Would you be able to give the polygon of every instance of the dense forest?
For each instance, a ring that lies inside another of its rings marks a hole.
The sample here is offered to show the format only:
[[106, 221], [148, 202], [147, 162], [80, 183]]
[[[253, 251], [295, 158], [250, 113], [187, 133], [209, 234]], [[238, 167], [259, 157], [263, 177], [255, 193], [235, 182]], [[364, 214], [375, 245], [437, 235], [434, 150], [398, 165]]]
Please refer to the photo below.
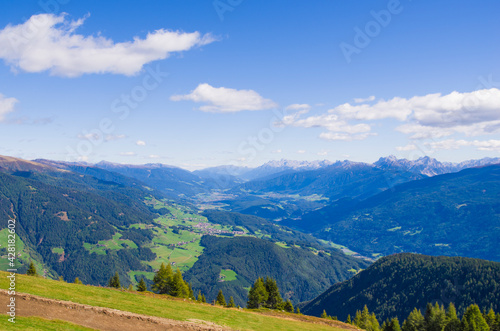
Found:
[[[295, 302], [312, 299], [334, 283], [347, 279], [353, 274], [351, 270], [355, 271], [366, 267], [368, 263], [362, 260], [349, 257], [338, 251], [314, 253], [310, 250], [299, 247], [284, 248], [266, 240], [248, 237], [220, 238], [222, 237], [204, 236], [201, 243], [205, 248], [204, 252], [190, 270], [186, 272], [186, 278], [193, 286], [195, 290], [199, 289], [210, 298], [215, 298], [218, 291], [222, 289], [225, 294], [233, 296], [237, 305], [245, 306], [248, 290], [258, 277], [268, 276], [274, 278], [282, 291], [284, 299], [291, 299]], [[228, 269], [234, 271], [237, 275], [235, 280], [223, 281], [219, 278], [221, 271]]]
[[381, 320], [396, 317], [402, 322], [414, 308], [425, 311], [427, 303], [432, 302], [446, 305], [453, 302], [459, 315], [463, 314], [469, 305], [476, 304], [482, 309], [493, 309], [500, 312], [500, 263], [476, 259], [456, 257], [435, 257], [406, 253], [388, 256], [380, 259], [368, 268], [347, 281], [334, 285], [328, 290], [304, 306], [302, 312], [320, 317], [324, 309], [328, 314], [337, 316], [342, 320], [346, 320], [349, 314], [353, 315], [356, 310], [360, 310], [365, 305]]

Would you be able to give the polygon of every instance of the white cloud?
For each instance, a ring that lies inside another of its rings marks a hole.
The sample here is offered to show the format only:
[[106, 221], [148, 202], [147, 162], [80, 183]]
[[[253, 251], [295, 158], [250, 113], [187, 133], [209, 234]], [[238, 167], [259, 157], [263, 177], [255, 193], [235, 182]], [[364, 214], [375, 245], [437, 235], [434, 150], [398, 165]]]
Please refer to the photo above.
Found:
[[310, 110], [311, 106], [307, 104], [291, 104], [284, 109], [289, 110]]
[[500, 140], [490, 140], [484, 141], [476, 140], [472, 141], [462, 140], [447, 139], [447, 140], [438, 141], [434, 142], [429, 142], [424, 145], [428, 146], [431, 150], [454, 150], [469, 146], [476, 147], [476, 149], [483, 151], [495, 151], [500, 152]]
[[198, 32], [188, 33], [161, 29], [147, 34], [146, 38], [142, 39], [136, 36], [130, 41], [118, 43], [99, 35], [95, 36], [86, 36], [74, 33], [76, 29], [80, 27], [88, 16], [74, 21], [68, 20], [66, 14], [57, 15], [49, 14], [32, 15], [25, 23], [17, 25], [7, 25], [0, 33], [0, 58], [4, 59], [7, 64], [27, 72], [39, 72], [48, 71], [53, 75], [72, 77], [93, 73], [106, 73], [121, 74], [130, 76], [138, 73], [144, 65], [150, 62], [167, 58], [171, 53], [184, 51], [216, 41], [210, 34], [202, 35]]
[[328, 152], [324, 151], [320, 152], [318, 152], [317, 155], [320, 156], [327, 156], [328, 154]]
[[219, 113], [234, 112], [248, 110], [252, 111], [276, 108], [278, 105], [269, 99], [265, 99], [256, 92], [252, 90], [239, 90], [222, 87], [217, 88], [205, 83], [200, 85], [188, 95], [175, 95], [170, 98], [174, 101], [189, 100], [196, 102], [201, 102], [209, 104], [198, 109], [202, 111]]
[[161, 157], [158, 155], [152, 154], [150, 155], [149, 156], [150, 159], [156, 159]]
[[304, 154], [307, 152], [304, 150], [299, 150], [298, 149], [297, 154]]
[[13, 111], [15, 105], [18, 101], [17, 99], [13, 98], [8, 98], [1, 94], [0, 95], [0, 122], [4, 119], [5, 115]]
[[123, 156], [134, 156], [137, 154], [134, 152], [121, 152], [120, 155]]
[[354, 102], [357, 103], [369, 102], [375, 100], [375, 96], [370, 96], [367, 98], [354, 98]]
[[146, 142], [141, 140], [138, 140], [136, 143], [136, 145], [141, 146], [146, 146]]
[[106, 142], [107, 141], [110, 141], [122, 139], [126, 138], [126, 135], [123, 134], [119, 135], [114, 135], [110, 134], [105, 137]]
[[[468, 137], [500, 133], [500, 89], [492, 88], [463, 93], [455, 92], [444, 95], [438, 93], [408, 98], [395, 97], [388, 100], [381, 99], [373, 104], [366, 103], [356, 104], [345, 103], [333, 108], [324, 114], [301, 118], [301, 112], [285, 116], [281, 124], [306, 128], [319, 127], [325, 128], [327, 132], [322, 133], [320, 137], [329, 140], [343, 140], [347, 141], [364, 139], [372, 135], [371, 130], [374, 121], [385, 119], [394, 119], [403, 123], [395, 130], [410, 135], [411, 139], [443, 138], [458, 133]], [[371, 97], [366, 99], [355, 99], [355, 103], [375, 100]]]
[[409, 144], [405, 146], [397, 146], [396, 149], [398, 151], [411, 151], [416, 150], [419, 148], [414, 144]]

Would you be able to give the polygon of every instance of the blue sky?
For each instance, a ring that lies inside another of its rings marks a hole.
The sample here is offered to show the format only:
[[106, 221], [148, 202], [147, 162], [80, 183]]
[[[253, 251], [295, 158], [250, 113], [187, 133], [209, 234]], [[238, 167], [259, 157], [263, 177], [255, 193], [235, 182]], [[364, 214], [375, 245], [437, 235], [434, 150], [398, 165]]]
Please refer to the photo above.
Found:
[[412, 159], [428, 155], [444, 161], [457, 161], [498, 155], [500, 150], [500, 29], [498, 1], [349, 1], [270, 1], [244, 0], [196, 1], [192, 0], [132, 2], [48, 0], [44, 1], [2, 2], [0, 25], [0, 154], [32, 159], [45, 158], [60, 160], [97, 162], [103, 160], [125, 163], [165, 163], [192, 169], [223, 164], [256, 166], [272, 159], [329, 160], [347, 159], [370, 162], [390, 154]]

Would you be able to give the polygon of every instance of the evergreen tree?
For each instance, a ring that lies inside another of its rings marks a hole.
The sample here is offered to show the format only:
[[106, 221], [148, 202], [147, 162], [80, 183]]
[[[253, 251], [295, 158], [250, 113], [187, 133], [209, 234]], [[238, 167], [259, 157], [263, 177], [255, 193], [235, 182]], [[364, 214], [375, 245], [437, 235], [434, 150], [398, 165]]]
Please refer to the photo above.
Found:
[[64, 282], [64, 280], [63, 276], [59, 276], [58, 281]]
[[170, 291], [170, 295], [177, 297], [187, 298], [189, 295], [189, 287], [188, 285], [183, 279], [181, 271], [177, 269], [172, 279], [171, 287]]
[[259, 277], [256, 281], [252, 287], [249, 292], [248, 298], [247, 307], [251, 309], [255, 309], [260, 308], [262, 304], [263, 304], [267, 301], [268, 297], [268, 293], [267, 292], [262, 278]]
[[444, 331], [460, 331], [461, 328], [460, 321], [457, 316], [456, 311], [456, 309], [453, 303], [450, 303], [446, 311], [446, 315]]
[[202, 296], [201, 291], [200, 289], [198, 293], [197, 300], [198, 302], [202, 302]]
[[152, 290], [160, 294], [171, 294], [171, 287], [173, 278], [173, 274], [172, 269], [170, 264], [166, 265], [162, 263], [159, 270], [156, 273], [153, 280]]
[[441, 306], [436, 302], [434, 306], [428, 302], [426, 309], [425, 318], [425, 325], [426, 331], [442, 331], [446, 324], [446, 314], [443, 306]]
[[462, 319], [462, 329], [465, 331], [489, 331], [490, 329], [487, 323], [483, 317], [479, 308], [476, 304], [472, 304], [474, 305], [469, 306], [465, 312]]
[[129, 284], [128, 289], [129, 291], [133, 291], [134, 289], [133, 290], [133, 285], [131, 284]]
[[29, 267], [27, 271], [27, 275], [32, 276], [37, 276], [37, 273], [36, 268], [33, 262], [30, 262], [30, 263]]
[[375, 331], [380, 330], [380, 326], [376, 317], [374, 313], [370, 314], [368, 309], [366, 305], [365, 305], [362, 312], [358, 311], [357, 310], [354, 322], [354, 324], [360, 328], [371, 331]]
[[294, 308], [292, 303], [289, 299], [285, 302], [284, 306], [284, 310], [287, 312], [293, 313], [294, 312]]
[[324, 309], [321, 315], [321, 318], [328, 318], [328, 316], [325, 310]]
[[230, 299], [228, 304], [227, 307], [232, 308], [236, 307], [235, 306], [235, 304], [233, 296], [230, 296]]
[[279, 309], [282, 307], [283, 301], [279, 291], [279, 289], [276, 282], [277, 281], [272, 278], [268, 277], [266, 277], [265, 284], [265, 288], [268, 295], [267, 299], [265, 303], [265, 307], [272, 309]]
[[223, 294], [222, 290], [219, 290], [216, 300], [216, 303], [223, 306], [226, 306], [226, 303], [225, 298]]
[[301, 315], [300, 309], [298, 306], [296, 309], [296, 314]]
[[188, 297], [191, 299], [196, 299], [194, 295], [194, 293], [191, 283], [187, 283], [188, 287]]
[[408, 318], [404, 321], [402, 329], [404, 331], [418, 331], [425, 330], [424, 323], [425, 325], [425, 320], [423, 315], [422, 314], [418, 309], [414, 308], [414, 310], [409, 314]]
[[201, 299], [202, 301], [200, 302], [205, 303], [207, 302], [206, 299], [205, 295], [203, 293]]
[[484, 315], [485, 320], [490, 328], [490, 330], [493, 330], [494, 326], [495, 328], [496, 318], [495, 313], [491, 307], [487, 314]]
[[115, 288], [119, 288], [121, 287], [120, 283], [119, 276], [118, 272], [115, 272], [115, 275], [112, 277], [111, 278], [109, 282], [109, 287]]
[[349, 313], [346, 321], [347, 324], [352, 324], [351, 317], [351, 316]]
[[401, 329], [398, 318], [394, 318], [389, 322], [387, 327], [387, 331], [401, 331]]
[[74, 284], [83, 284], [79, 279], [77, 276], [74, 281]]
[[137, 291], [142, 292], [147, 291], [147, 286], [145, 280], [144, 282], [144, 278], [141, 278], [141, 279], [138, 284], [137, 287]]

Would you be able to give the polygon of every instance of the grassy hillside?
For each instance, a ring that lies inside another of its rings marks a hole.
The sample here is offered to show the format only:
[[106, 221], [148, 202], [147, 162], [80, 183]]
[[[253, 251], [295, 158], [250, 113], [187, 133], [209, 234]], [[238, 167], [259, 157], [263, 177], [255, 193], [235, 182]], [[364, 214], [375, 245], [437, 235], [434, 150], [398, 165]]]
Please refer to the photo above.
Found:
[[435, 257], [405, 253], [388, 256], [380, 259], [371, 266], [349, 280], [335, 285], [301, 309], [303, 313], [320, 316], [324, 308], [328, 314], [338, 316], [340, 320], [345, 320], [348, 314], [354, 315], [357, 310], [362, 310], [365, 304], [381, 320], [397, 316], [402, 322], [414, 308], [421, 309], [424, 313], [427, 302], [436, 302], [447, 305], [452, 301], [455, 305], [460, 316], [470, 304], [477, 304], [482, 309], [492, 308], [497, 312], [500, 308], [500, 263], [476, 259], [456, 257]]
[[[165, 296], [146, 294], [82, 285], [73, 284], [22, 275], [17, 275], [17, 291], [53, 299], [70, 301], [94, 306], [105, 307], [147, 315], [167, 318], [182, 321], [186, 321], [195, 319], [212, 322], [220, 325], [242, 330], [340, 330], [323, 323], [330, 323], [330, 322], [306, 316], [298, 316], [299, 320], [294, 319], [297, 315], [293, 314], [277, 313], [281, 318], [246, 310], [231, 309], [196, 303], [181, 299], [175, 299]], [[6, 273], [0, 271], [0, 288], [8, 288]], [[41, 319], [28, 318], [22, 321], [28, 323], [46, 323]], [[46, 322], [51, 324], [56, 322]], [[37, 329], [45, 329], [41, 327]]]

